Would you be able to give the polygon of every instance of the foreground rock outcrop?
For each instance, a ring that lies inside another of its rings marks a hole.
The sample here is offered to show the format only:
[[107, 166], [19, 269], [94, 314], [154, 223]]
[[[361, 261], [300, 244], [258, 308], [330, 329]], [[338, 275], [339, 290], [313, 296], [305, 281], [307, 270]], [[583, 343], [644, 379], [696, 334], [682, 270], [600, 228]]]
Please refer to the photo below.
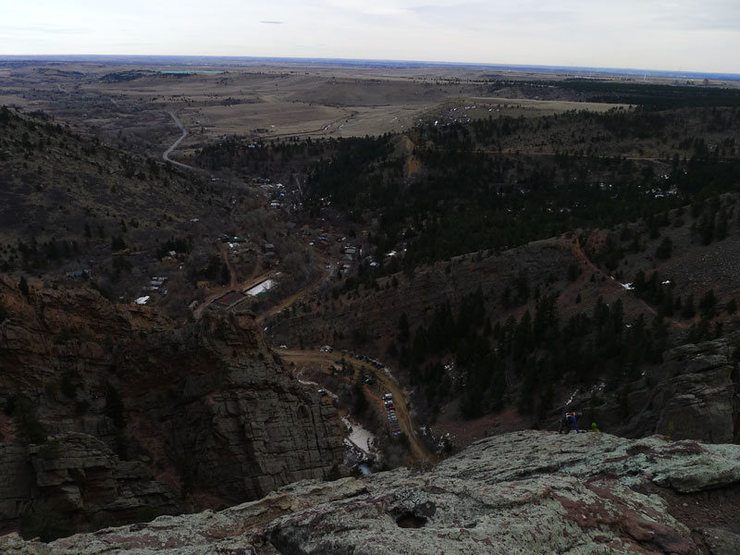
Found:
[[122, 460], [102, 441], [90, 435], [78, 433], [68, 433], [50, 437], [43, 444], [25, 445], [19, 442], [0, 444], [0, 516], [4, 518], [3, 526], [10, 529], [16, 514], [24, 519], [24, 532], [32, 535], [55, 536], [117, 523], [135, 521], [161, 514], [170, 514], [181, 511], [179, 497], [171, 486], [153, 478], [145, 463], [133, 460]]
[[94, 290], [45, 289], [23, 293], [8, 279], [0, 275], [0, 302], [3, 308], [0, 341], [0, 532], [21, 528], [48, 537], [164, 514], [229, 505], [261, 497], [282, 485], [302, 479], [322, 479], [342, 462], [344, 451], [340, 421], [332, 404], [322, 403], [317, 392], [298, 383], [265, 344], [260, 329], [251, 316], [209, 314], [197, 321], [179, 324], [146, 307], [112, 304]]
[[0, 538], [0, 551], [7, 553], [112, 553], [130, 550], [141, 552], [194, 553], [551, 553], [641, 552], [646, 553], [736, 553], [740, 540], [740, 445], [704, 445], [690, 441], [671, 442], [657, 437], [632, 440], [596, 433], [561, 435], [548, 432], [527, 431], [498, 436], [479, 441], [426, 474], [403, 469], [373, 475], [362, 480], [348, 478], [333, 482], [300, 481], [258, 500], [217, 512], [158, 518], [151, 522], [69, 537], [49, 543], [25, 542], [15, 534]]

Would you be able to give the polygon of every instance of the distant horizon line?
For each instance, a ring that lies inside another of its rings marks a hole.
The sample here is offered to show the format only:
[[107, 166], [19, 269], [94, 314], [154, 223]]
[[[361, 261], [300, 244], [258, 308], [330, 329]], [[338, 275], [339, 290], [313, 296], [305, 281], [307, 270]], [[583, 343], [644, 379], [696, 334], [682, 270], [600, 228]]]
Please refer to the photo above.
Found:
[[[250, 62], [277, 62], [303, 64], [318, 63], [327, 63], [331, 65], [357, 66], [455, 67], [463, 68], [534, 71], [540, 73], [566, 73], [643, 76], [674, 78], [722, 78], [730, 80], [740, 80], [740, 73], [711, 71], [675, 70], [563, 65], [500, 63], [466, 62], [348, 58], [271, 56], [261, 56], [161, 54], [0, 54], [0, 62], [25, 61], [80, 62], [115, 60], [121, 62], [136, 59], [147, 60], [151, 63], [163, 65], [169, 62], [172, 65], [195, 65], [197, 61]], [[177, 63], [187, 61], [191, 63]], [[223, 63], [215, 65], [229, 65]]]

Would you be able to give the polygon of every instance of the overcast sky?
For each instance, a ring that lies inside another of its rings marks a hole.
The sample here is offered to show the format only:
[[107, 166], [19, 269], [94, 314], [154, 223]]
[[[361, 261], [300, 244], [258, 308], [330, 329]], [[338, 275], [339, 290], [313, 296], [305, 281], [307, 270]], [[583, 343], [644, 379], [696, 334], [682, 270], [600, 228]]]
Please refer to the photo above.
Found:
[[740, 0], [485, 0], [259, 0], [0, 0], [0, 54], [137, 54], [348, 58], [607, 67], [740, 73]]

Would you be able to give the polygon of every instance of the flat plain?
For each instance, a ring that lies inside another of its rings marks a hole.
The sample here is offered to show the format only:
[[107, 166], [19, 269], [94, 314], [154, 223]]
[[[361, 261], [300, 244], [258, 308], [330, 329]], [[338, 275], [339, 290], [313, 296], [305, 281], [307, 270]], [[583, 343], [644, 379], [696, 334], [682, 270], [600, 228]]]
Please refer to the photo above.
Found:
[[[566, 74], [539, 74], [454, 67], [399, 68], [252, 62], [240, 65], [186, 66], [108, 63], [6, 62], [0, 65], [0, 104], [42, 111], [84, 127], [109, 140], [125, 142], [128, 148], [152, 155], [165, 150], [180, 134], [167, 112], [175, 112], [189, 133], [174, 155], [187, 159], [195, 150], [225, 136], [236, 135], [261, 140], [296, 137], [305, 138], [364, 136], [403, 131], [423, 121], [467, 122], [472, 119], [500, 115], [532, 117], [582, 109], [606, 111], [620, 104], [585, 101], [547, 86], [549, 80], [566, 78]], [[599, 78], [626, 82], [642, 80], [636, 77], [616, 76]], [[525, 85], [537, 78], [542, 85], [537, 91]]]

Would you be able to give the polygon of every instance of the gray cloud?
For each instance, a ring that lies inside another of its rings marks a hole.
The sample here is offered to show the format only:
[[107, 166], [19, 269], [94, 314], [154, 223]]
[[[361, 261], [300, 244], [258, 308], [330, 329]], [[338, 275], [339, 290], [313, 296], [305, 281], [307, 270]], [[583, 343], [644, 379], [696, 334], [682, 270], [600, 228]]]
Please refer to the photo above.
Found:
[[444, 28], [454, 27], [464, 30], [483, 32], [500, 31], [532, 32], [538, 28], [567, 27], [571, 25], [575, 25], [578, 20], [579, 13], [567, 6], [560, 8], [554, 7], [542, 7], [535, 9], [529, 9], [519, 6], [500, 6], [472, 3], [465, 3], [456, 5], [421, 5], [415, 6], [410, 10], [419, 21]]
[[[241, 0], [212, 0], [206, 6], [201, 0], [130, 0], [126, 2], [91, 2], [87, 0], [46, 1], [44, 10], [38, 9], [35, 1], [12, 2], [12, 10], [3, 10], [0, 26], [0, 54], [81, 52], [153, 54], [171, 52], [237, 55], [246, 53], [269, 56], [343, 57], [481, 62], [709, 70], [740, 72], [740, 0], [371, 0], [283, 0], [266, 4]], [[289, 37], [276, 26], [286, 24], [290, 27]]]

